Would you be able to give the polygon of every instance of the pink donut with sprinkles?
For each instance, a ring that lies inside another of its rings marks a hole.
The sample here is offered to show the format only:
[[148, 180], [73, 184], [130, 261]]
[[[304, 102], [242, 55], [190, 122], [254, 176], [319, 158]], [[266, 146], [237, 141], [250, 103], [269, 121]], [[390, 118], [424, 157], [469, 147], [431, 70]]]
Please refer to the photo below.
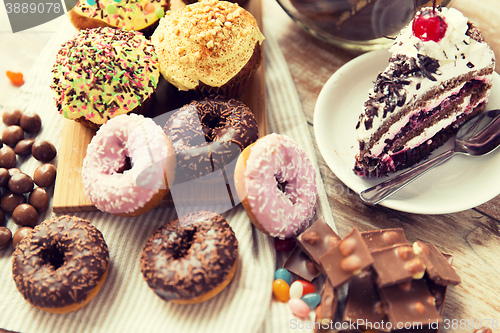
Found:
[[155, 207], [169, 191], [169, 184], [174, 183], [176, 160], [173, 146], [160, 127], [151, 119], [140, 115], [130, 114], [128, 115], [121, 115], [111, 119], [100, 127], [88, 146], [82, 169], [82, 178], [85, 194], [99, 210], [120, 216], [137, 216], [145, 213]]
[[317, 195], [316, 174], [313, 166], [305, 151], [294, 141], [287, 136], [273, 133], [262, 138], [246, 148], [239, 157], [236, 165], [234, 178], [236, 191], [252, 223], [260, 230], [270, 236], [282, 239], [293, 237], [301, 233], [308, 225], [314, 214]]

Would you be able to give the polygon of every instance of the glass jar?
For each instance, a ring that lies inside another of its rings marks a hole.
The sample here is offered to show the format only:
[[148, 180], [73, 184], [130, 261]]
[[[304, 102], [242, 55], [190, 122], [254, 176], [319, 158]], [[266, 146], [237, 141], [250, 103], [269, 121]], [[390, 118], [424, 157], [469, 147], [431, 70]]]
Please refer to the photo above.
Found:
[[[386, 48], [392, 45], [391, 37], [395, 36], [405, 25], [409, 23], [420, 7], [427, 6], [432, 6], [432, 1], [424, 0], [277, 0], [290, 17], [306, 30], [315, 36], [343, 48], [364, 51]], [[454, 0], [438, 0], [436, 5], [447, 6]]]

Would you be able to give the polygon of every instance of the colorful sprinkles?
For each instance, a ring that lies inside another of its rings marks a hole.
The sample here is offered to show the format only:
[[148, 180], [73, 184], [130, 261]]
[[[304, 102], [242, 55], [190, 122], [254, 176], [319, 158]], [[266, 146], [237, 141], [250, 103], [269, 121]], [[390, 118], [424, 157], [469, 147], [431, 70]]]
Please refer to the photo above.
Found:
[[81, 0], [73, 9], [77, 14], [104, 22], [111, 26], [128, 30], [141, 30], [149, 26], [165, 15], [165, 10], [170, 8], [170, 0], [85, 0]]
[[158, 59], [153, 47], [142, 34], [134, 31], [120, 30], [106, 27], [80, 31], [74, 38], [63, 44], [58, 54], [52, 71], [53, 75], [53, 82], [51, 87], [55, 94], [55, 101], [59, 112], [69, 119], [74, 119], [83, 117], [97, 124], [102, 124], [111, 117], [131, 111], [138, 106], [155, 91], [159, 77]]

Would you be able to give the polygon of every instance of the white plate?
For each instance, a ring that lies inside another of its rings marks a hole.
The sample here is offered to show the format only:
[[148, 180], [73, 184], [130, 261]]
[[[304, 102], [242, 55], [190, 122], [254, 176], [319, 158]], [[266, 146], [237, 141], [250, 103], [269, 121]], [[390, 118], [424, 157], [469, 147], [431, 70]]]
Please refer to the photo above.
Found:
[[[388, 178], [363, 179], [353, 173], [355, 157], [358, 149], [356, 125], [369, 91], [378, 73], [386, 68], [389, 55], [387, 49], [367, 53], [352, 60], [339, 69], [327, 82], [319, 95], [314, 111], [314, 130], [319, 149], [329, 167], [342, 182], [357, 193]], [[479, 157], [459, 155], [432, 170], [379, 204], [397, 210], [414, 213], [427, 214], [445, 214], [469, 209], [488, 201], [500, 193], [500, 152], [496, 151], [488, 155]], [[500, 76], [494, 72], [492, 92], [486, 110], [500, 108]], [[445, 145], [434, 152], [431, 157], [454, 146], [451, 138]], [[352, 193], [346, 190], [341, 195]]]

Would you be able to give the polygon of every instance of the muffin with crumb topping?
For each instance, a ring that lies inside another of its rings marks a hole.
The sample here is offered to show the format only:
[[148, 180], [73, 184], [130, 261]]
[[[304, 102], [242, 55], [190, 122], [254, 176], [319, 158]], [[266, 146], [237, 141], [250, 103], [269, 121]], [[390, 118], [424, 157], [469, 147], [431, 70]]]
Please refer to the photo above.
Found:
[[167, 13], [161, 20], [151, 39], [159, 59], [161, 75], [170, 83], [182, 91], [193, 91], [198, 96], [207, 96], [213, 94], [223, 95], [227, 97], [239, 97], [247, 87], [262, 62], [261, 46], [264, 39], [255, 19], [248, 11], [231, 2], [212, 0], [201, 1]]

